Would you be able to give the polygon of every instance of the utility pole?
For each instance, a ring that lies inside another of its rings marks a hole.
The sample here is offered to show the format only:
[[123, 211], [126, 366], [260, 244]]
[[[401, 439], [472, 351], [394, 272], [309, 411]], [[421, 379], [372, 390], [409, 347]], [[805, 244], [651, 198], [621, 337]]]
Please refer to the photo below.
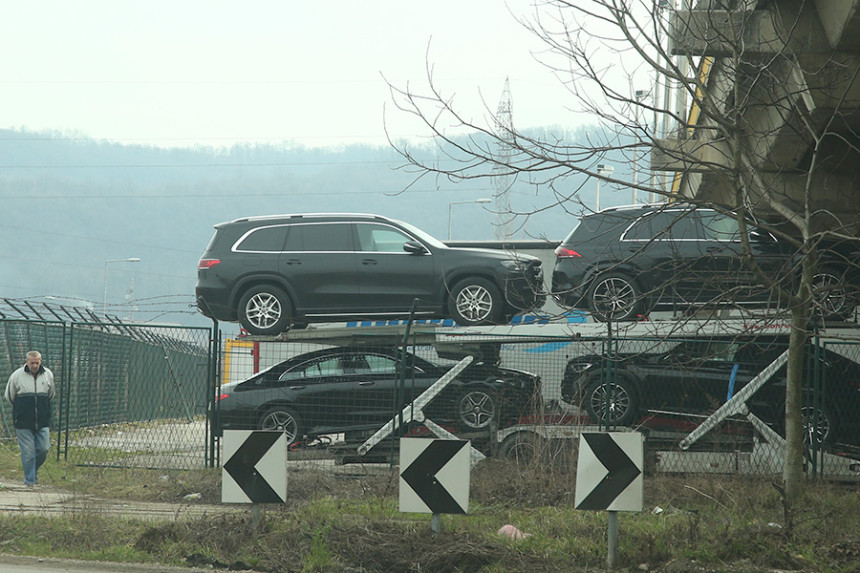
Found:
[[509, 167], [513, 154], [513, 139], [512, 100], [509, 85], [509, 78], [506, 78], [503, 91], [496, 114], [496, 127], [498, 139], [495, 161], [493, 168], [494, 177], [496, 218], [495, 235], [498, 240], [506, 240], [511, 238], [512, 232], [512, 216], [510, 200], [510, 188], [513, 182]]

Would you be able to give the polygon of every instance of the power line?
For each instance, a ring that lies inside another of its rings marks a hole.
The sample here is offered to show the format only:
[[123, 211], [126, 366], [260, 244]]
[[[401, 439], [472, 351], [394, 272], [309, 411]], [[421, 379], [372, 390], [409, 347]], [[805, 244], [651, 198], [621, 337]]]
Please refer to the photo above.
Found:
[[[0, 197], [7, 199], [72, 199], [80, 200], [89, 199], [103, 200], [108, 199], [191, 199], [248, 198], [302, 196], [307, 195], [307, 191], [298, 190], [293, 192], [259, 193], [250, 193], [210, 194], [204, 193], [175, 195], [177, 194], [127, 194], [119, 195], [115, 194], [109, 195], [37, 195], [33, 194], [19, 195], [7, 195], [0, 193]], [[413, 189], [403, 192], [404, 195], [431, 193], [435, 194], [446, 193], [461, 193], [494, 191], [494, 187], [468, 187], [470, 188], [430, 189]], [[328, 196], [365, 195], [383, 195], [400, 194], [400, 191], [342, 191], [323, 193], [315, 193], [315, 197]], [[534, 194], [520, 191], [515, 193], [532, 195]]]

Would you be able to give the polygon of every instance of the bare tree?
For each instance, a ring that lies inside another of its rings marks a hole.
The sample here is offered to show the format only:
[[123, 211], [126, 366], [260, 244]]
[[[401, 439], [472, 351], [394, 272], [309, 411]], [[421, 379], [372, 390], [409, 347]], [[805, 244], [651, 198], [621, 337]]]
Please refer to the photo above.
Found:
[[[583, 142], [526, 133], [505, 122], [487, 106], [485, 122], [466, 118], [435, 80], [429, 64], [425, 91], [390, 86], [398, 109], [418, 117], [430, 131], [447, 162], [421, 162], [406, 144], [394, 144], [420, 177], [435, 176], [458, 180], [496, 176], [525, 178], [553, 195], [546, 208], [583, 209], [582, 188], [568, 183], [576, 175], [637, 190], [642, 196], [709, 206], [735, 217], [741, 230], [741, 261], [787, 310], [791, 325], [785, 417], [787, 451], [782, 484], [789, 509], [802, 488], [804, 452], [801, 417], [804, 347], [814, 330], [815, 318], [833, 312], [833, 301], [854, 304], [842, 272], [822, 272], [825, 260], [839, 256], [831, 245], [857, 240], [858, 208], [853, 177], [858, 158], [857, 110], [860, 105], [857, 58], [842, 51], [844, 42], [829, 31], [811, 3], [801, 0], [701, 0], [694, 9], [670, 10], [665, 0], [549, 0], [520, 21], [550, 48], [537, 63], [551, 69], [570, 91], [572, 109], [590, 113], [601, 127]], [[780, 281], [763, 270], [749, 245], [756, 239], [750, 222], [794, 246], [797, 281]], [[651, 171], [609, 174], [598, 167], [608, 154], [622, 154], [636, 167], [643, 152], [649, 152]], [[648, 81], [650, 90], [633, 90], [634, 81]]]

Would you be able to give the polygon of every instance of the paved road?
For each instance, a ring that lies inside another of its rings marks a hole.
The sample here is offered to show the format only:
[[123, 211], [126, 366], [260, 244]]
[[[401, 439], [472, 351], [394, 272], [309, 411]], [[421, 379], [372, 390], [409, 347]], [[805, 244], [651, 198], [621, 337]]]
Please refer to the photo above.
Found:
[[94, 496], [77, 494], [46, 485], [40, 485], [33, 489], [24, 488], [22, 484], [0, 483], [0, 511], [11, 513], [34, 513], [47, 516], [56, 515], [65, 515], [77, 511], [113, 515], [133, 516], [139, 519], [173, 519], [245, 511], [247, 507], [239, 505], [212, 505], [181, 501], [176, 503], [140, 502], [101, 499]]
[[[7, 555], [0, 554], [0, 573], [219, 573], [220, 570], [150, 565], [107, 564], [95, 562], [78, 561], [47, 558], [36, 558]], [[228, 573], [221, 569], [220, 573]], [[230, 573], [238, 573], [234, 571]]]
[[[47, 516], [68, 514], [75, 511], [95, 512], [105, 514], [133, 515], [140, 519], [164, 520], [245, 510], [245, 506], [227, 505], [209, 505], [186, 503], [149, 503], [99, 499], [91, 496], [78, 495], [49, 486], [38, 486], [34, 489], [25, 488], [20, 483], [0, 483], [0, 513], [27, 513]], [[220, 573], [214, 569], [206, 569], [149, 565], [112, 564], [45, 558], [34, 558], [0, 554], [0, 573], [184, 573]]]

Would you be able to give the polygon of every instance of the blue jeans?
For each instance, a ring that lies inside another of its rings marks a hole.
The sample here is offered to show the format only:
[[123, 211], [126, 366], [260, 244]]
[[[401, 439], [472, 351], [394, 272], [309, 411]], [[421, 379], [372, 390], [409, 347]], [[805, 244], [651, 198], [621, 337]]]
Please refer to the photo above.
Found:
[[41, 465], [45, 462], [50, 445], [49, 427], [44, 427], [39, 430], [21, 429], [16, 429], [17, 438], [21, 454], [25, 485], [34, 485], [37, 481], [37, 471]]

